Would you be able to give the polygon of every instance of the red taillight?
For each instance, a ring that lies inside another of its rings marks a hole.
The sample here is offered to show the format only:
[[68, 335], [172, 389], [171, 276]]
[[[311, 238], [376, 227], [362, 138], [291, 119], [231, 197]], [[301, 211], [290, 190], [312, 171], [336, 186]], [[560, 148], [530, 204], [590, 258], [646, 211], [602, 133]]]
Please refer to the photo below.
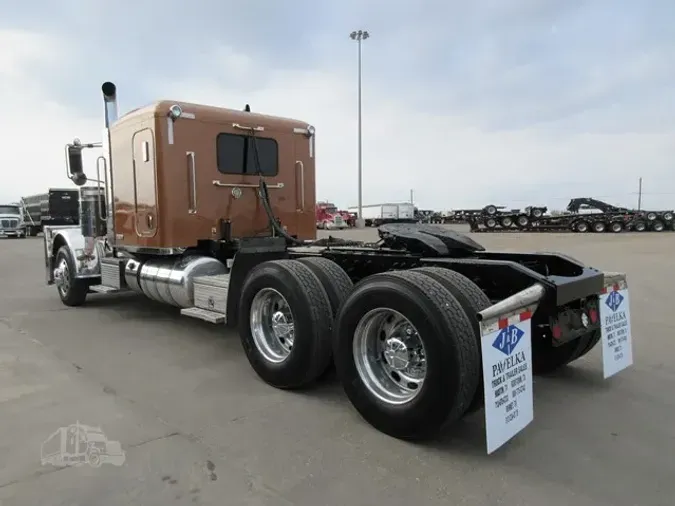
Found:
[[598, 320], [598, 314], [597, 309], [593, 308], [591, 308], [588, 313], [591, 323], [595, 324]]
[[561, 338], [562, 334], [562, 330], [560, 326], [556, 324], [551, 327], [551, 330], [553, 338], [557, 340]]

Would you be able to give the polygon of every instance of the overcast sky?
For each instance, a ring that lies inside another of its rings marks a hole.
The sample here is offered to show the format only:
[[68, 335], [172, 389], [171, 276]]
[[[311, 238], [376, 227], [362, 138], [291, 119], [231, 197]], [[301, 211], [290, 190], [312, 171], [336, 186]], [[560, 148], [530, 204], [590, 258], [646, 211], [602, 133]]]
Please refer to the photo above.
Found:
[[164, 98], [240, 108], [249, 102], [255, 111], [301, 119], [317, 126], [318, 196], [344, 207], [357, 204], [356, 45], [347, 34], [362, 27], [372, 34], [364, 44], [364, 203], [407, 200], [411, 188], [421, 208], [445, 209], [496, 204], [514, 207], [536, 204], [562, 208], [572, 196], [596, 196], [617, 204], [635, 206], [639, 176], [644, 177], [644, 206], [674, 208], [675, 204], [675, 0], [475, 0], [471, 2], [448, 0], [347, 0], [165, 1], [36, 0], [0, 3], [0, 144], [2, 159], [0, 202], [55, 187], [67, 187], [62, 146], [74, 137], [98, 141], [101, 125], [100, 84], [107, 79], [117, 82], [121, 112]]

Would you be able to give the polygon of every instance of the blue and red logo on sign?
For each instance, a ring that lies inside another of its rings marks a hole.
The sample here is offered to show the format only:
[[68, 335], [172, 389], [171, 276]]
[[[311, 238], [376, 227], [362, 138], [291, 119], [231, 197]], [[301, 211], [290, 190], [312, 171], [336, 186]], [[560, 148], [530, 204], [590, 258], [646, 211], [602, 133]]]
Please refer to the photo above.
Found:
[[501, 329], [493, 343], [492, 346], [503, 353], [508, 356], [512, 353], [524, 335], [524, 331], [515, 325], [511, 325], [502, 329]]
[[617, 291], [613, 291], [608, 294], [605, 304], [614, 312], [617, 311], [624, 299], [624, 297]]

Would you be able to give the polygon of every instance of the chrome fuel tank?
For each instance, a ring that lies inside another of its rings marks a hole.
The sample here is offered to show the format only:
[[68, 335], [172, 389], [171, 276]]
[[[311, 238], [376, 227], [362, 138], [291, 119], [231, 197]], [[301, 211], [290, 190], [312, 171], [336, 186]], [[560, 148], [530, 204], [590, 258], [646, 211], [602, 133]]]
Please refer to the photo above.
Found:
[[142, 262], [131, 258], [125, 265], [125, 277], [127, 284], [132, 290], [145, 295], [149, 298], [163, 303], [183, 308], [194, 307], [194, 278], [200, 276], [226, 274], [227, 270], [226, 266], [214, 258], [203, 256], [186, 256], [177, 258], [172, 257], [152, 259]]

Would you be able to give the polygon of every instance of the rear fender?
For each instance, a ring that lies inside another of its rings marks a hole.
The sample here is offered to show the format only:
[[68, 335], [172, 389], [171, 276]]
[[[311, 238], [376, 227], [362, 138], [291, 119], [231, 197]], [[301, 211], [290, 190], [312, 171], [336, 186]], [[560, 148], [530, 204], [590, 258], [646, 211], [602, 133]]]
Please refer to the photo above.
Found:
[[79, 226], [45, 226], [43, 230], [44, 234], [44, 248], [46, 281], [49, 286], [54, 283], [55, 258], [59, 249], [64, 246], [68, 248], [75, 262], [75, 278], [93, 278], [100, 277], [100, 259], [103, 254], [103, 245], [98, 239], [89, 244], [81, 233]]

